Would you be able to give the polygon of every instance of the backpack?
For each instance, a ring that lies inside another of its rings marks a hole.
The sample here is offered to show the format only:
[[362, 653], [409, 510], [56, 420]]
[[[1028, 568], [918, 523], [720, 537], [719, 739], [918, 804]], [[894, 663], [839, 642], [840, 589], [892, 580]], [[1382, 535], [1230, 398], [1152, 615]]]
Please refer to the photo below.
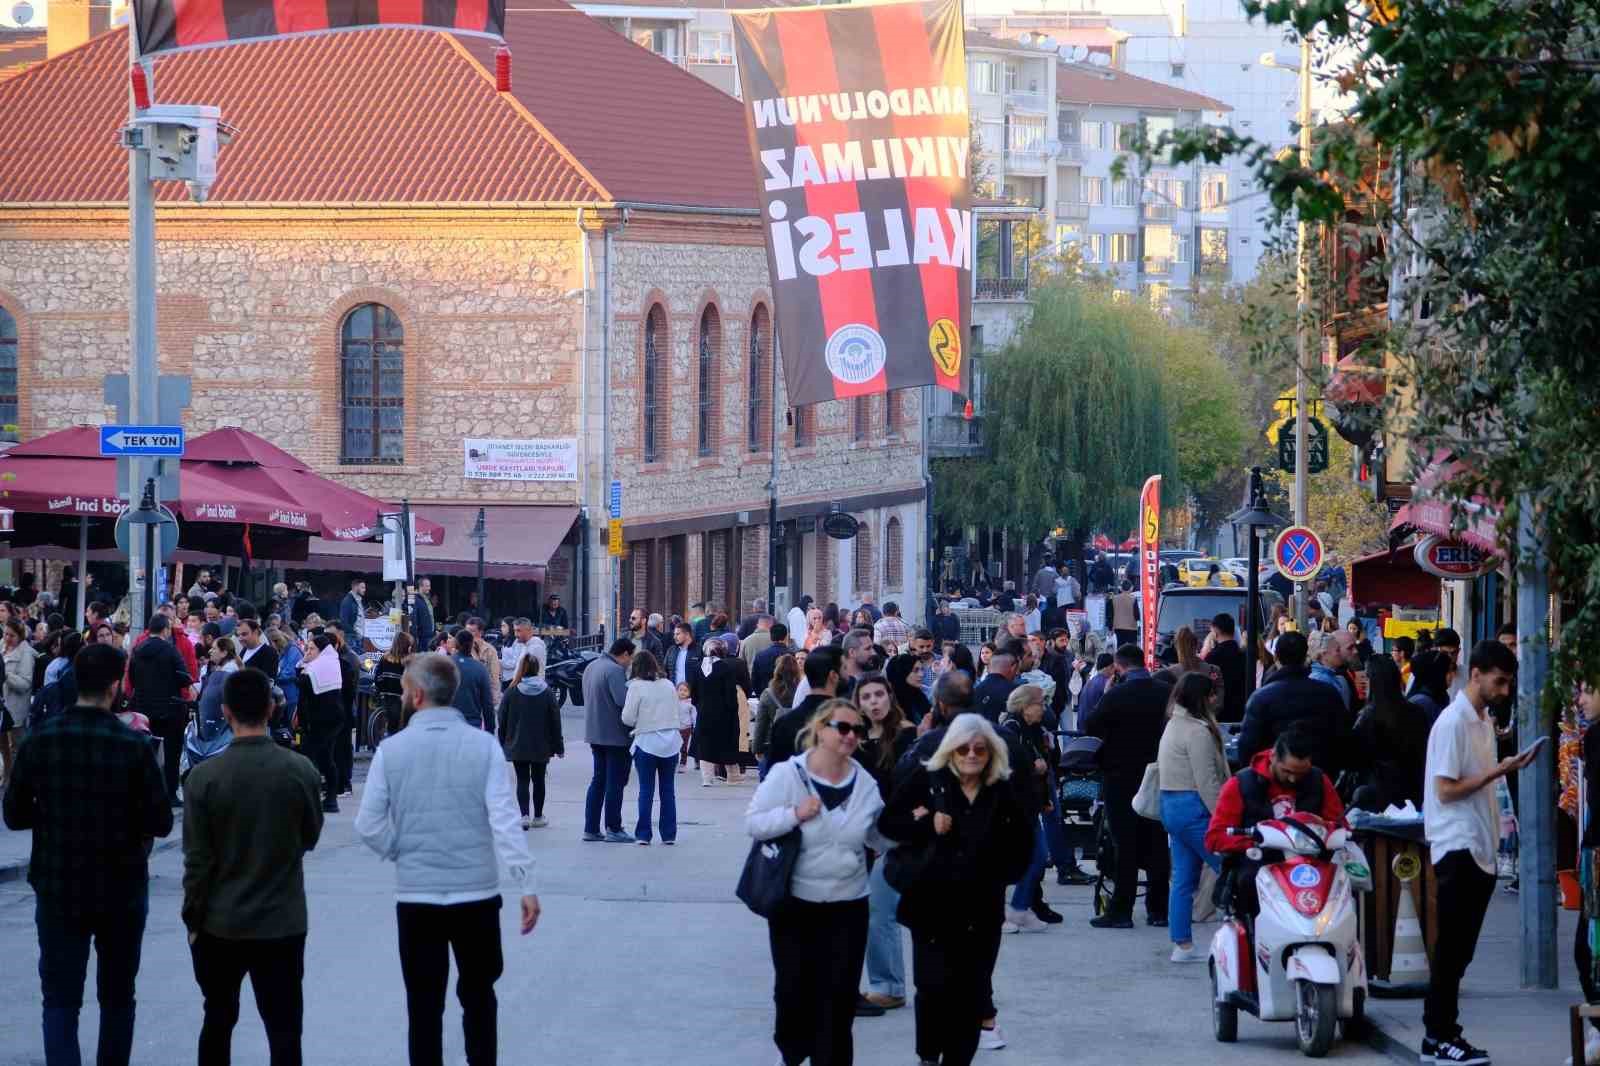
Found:
[[37, 728], [50, 718], [65, 711], [76, 703], [77, 691], [74, 669], [69, 665], [58, 675], [57, 679], [39, 690], [32, 699], [29, 710], [29, 731]]

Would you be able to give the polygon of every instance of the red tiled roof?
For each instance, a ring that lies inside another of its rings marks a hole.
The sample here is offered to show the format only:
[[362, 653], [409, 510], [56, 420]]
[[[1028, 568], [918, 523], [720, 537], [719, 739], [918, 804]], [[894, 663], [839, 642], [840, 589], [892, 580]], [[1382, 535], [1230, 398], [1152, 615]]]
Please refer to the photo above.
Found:
[[[513, 95], [617, 200], [678, 205], [757, 209], [756, 184], [741, 103], [687, 71], [624, 38], [613, 29], [558, 0], [522, 0], [506, 13], [505, 37], [513, 55]], [[461, 44], [491, 70], [495, 45], [487, 39], [462, 37]]]
[[[155, 63], [155, 102], [214, 104], [241, 133], [221, 151], [212, 201], [241, 203], [559, 202], [604, 200], [606, 194], [495, 90], [492, 79], [445, 35], [418, 30], [380, 29], [236, 45], [168, 56]], [[0, 86], [0, 203], [126, 201], [127, 153], [116, 144], [117, 130], [126, 122], [127, 49], [125, 29], [102, 35]], [[179, 183], [161, 183], [159, 196], [179, 201], [188, 195]]]
[[1157, 109], [1219, 111], [1232, 111], [1231, 106], [1206, 96], [1133, 75], [1114, 68], [1061, 63], [1057, 71], [1057, 99], [1065, 102], [1094, 105]]

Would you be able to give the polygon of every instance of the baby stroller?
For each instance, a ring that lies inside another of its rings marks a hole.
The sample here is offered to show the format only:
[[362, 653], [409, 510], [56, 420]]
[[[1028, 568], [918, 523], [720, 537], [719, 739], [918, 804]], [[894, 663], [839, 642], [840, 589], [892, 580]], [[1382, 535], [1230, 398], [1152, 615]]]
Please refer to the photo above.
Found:
[[1082, 851], [1086, 858], [1092, 854], [1098, 856], [1096, 815], [1100, 807], [1101, 780], [1097, 761], [1101, 739], [1064, 731], [1059, 736], [1058, 805], [1069, 848]]

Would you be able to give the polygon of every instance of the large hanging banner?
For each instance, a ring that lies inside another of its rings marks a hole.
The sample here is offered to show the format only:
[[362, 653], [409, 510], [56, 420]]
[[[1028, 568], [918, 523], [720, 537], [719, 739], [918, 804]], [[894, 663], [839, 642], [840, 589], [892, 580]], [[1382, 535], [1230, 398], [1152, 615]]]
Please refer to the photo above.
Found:
[[959, 0], [926, 0], [912, 3], [833, 5], [735, 13], [734, 24], [739, 74], [761, 199], [788, 401], [796, 405], [933, 384], [958, 393], [968, 392], [972, 244], [968, 113], [963, 28]]
[[1154, 670], [1158, 665], [1156, 657], [1157, 619], [1160, 576], [1159, 544], [1160, 530], [1160, 487], [1162, 479], [1159, 474], [1148, 478], [1141, 493], [1140, 504], [1139, 556], [1140, 562], [1141, 618], [1144, 650], [1148, 666]]
[[132, 0], [141, 56], [267, 38], [380, 26], [419, 27], [498, 37], [503, 33], [505, 0], [282, 0]]

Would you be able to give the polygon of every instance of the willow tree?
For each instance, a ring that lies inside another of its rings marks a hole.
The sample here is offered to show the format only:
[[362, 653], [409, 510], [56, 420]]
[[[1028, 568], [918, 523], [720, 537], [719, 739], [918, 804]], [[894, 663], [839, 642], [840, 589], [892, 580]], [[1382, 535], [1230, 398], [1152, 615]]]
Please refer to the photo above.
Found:
[[1147, 308], [1100, 287], [1062, 281], [1037, 290], [1032, 319], [1009, 346], [985, 361], [983, 404], [985, 456], [935, 462], [936, 498], [943, 522], [954, 525], [988, 525], [1034, 540], [1058, 525], [1069, 529], [1079, 545], [1092, 529], [1123, 531], [1135, 528], [1138, 492], [1148, 475], [1163, 474], [1172, 500], [1178, 471], [1162, 355], [1168, 342], [1165, 323]]

